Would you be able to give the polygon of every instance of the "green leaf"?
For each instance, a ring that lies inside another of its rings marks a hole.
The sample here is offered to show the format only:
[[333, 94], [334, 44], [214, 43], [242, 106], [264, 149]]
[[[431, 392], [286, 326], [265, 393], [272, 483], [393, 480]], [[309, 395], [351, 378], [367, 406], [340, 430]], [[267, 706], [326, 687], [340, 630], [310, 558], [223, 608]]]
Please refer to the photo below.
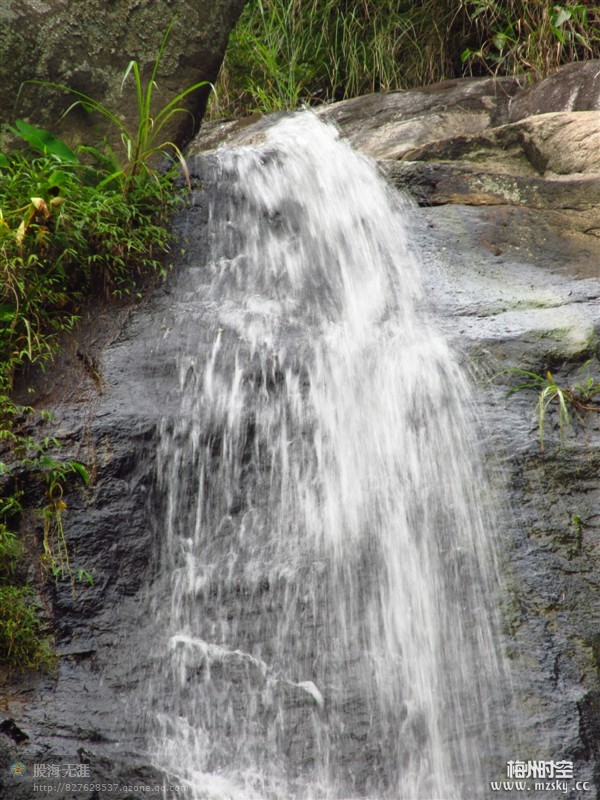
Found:
[[90, 478], [89, 474], [84, 466], [80, 462], [74, 461], [69, 461], [68, 466], [81, 477], [86, 486], [90, 484]]
[[493, 37], [492, 41], [494, 46], [497, 50], [501, 52], [505, 47], [510, 40], [505, 32], [497, 32]]
[[15, 120], [15, 127], [11, 129], [31, 146], [45, 155], [52, 155], [63, 161], [71, 163], [78, 163], [78, 159], [71, 149], [63, 142], [55, 137], [47, 131], [30, 124], [22, 120]]
[[53, 188], [60, 188], [64, 186], [66, 182], [70, 179], [68, 174], [59, 170], [57, 170], [52, 172], [46, 184], [46, 188], [50, 189]]
[[11, 322], [14, 320], [16, 313], [16, 307], [12, 304], [5, 304], [0, 306], [0, 322]]
[[88, 571], [82, 568], [77, 571], [77, 579], [81, 582], [89, 583], [90, 587], [94, 585], [94, 579], [92, 574]]
[[570, 20], [572, 15], [570, 11], [564, 8], [556, 5], [554, 10], [558, 12], [554, 21], [554, 26], [559, 27], [569, 20]]
[[7, 157], [2, 153], [0, 153], [0, 168], [4, 167], [5, 168], [9, 167], [9, 161]]

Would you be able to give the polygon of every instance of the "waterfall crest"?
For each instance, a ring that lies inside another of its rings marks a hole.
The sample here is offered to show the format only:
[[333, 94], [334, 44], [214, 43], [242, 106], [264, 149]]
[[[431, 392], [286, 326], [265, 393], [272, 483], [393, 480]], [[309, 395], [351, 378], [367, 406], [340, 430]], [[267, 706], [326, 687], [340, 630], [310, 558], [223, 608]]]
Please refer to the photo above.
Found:
[[155, 499], [161, 544], [160, 567], [150, 595], [159, 653], [146, 698], [148, 733], [156, 764], [190, 785], [194, 800], [336, 800], [365, 797], [374, 800], [460, 800], [484, 796], [503, 679], [491, 604], [494, 576], [490, 526], [482, 507], [485, 489], [473, 435], [469, 389], [455, 357], [428, 317], [417, 258], [411, 252], [406, 231], [407, 209], [368, 161], [339, 139], [336, 130], [306, 111], [278, 123], [261, 146], [219, 151], [207, 162], [205, 190], [209, 198], [208, 262], [191, 266], [184, 298], [172, 311], [164, 337], [176, 350], [179, 414], [162, 420]]

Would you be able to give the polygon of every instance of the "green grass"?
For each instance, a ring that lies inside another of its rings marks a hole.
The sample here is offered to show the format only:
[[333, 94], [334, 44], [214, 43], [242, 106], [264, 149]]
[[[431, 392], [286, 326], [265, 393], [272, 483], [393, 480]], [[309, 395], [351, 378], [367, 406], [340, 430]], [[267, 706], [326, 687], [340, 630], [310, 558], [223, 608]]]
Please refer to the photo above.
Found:
[[600, 53], [600, 4], [567, 0], [561, 4], [540, 0], [510, 0], [506, 3], [493, 0], [469, 0], [465, 6], [471, 24], [474, 28], [477, 41], [476, 46], [464, 48], [462, 60], [470, 72], [483, 70], [495, 74], [518, 74], [526, 72], [533, 78], [542, 78], [561, 65], [574, 61], [598, 57]]
[[295, 108], [302, 104], [314, 104], [361, 95], [369, 92], [413, 88], [445, 79], [470, 75], [527, 73], [532, 77], [542, 77], [561, 64], [574, 60], [600, 56], [600, 5], [567, 0], [559, 6], [544, 0], [461, 0], [416, 0], [412, 2], [371, 0], [250, 0], [233, 32], [208, 114], [213, 118]]
[[[293, 108], [302, 103], [312, 104], [441, 79], [452, 74], [452, 62], [460, 63], [459, 48], [451, 54], [443, 42], [455, 26], [454, 4], [449, 0], [417, 2], [422, 12], [416, 15], [413, 3], [391, 3], [380, 0], [338, 2], [334, 0], [250, 0], [230, 38], [229, 45], [209, 113], [213, 116]], [[423, 51], [427, 51], [427, 64], [423, 63]]]
[[2, 612], [0, 619], [0, 660], [14, 669], [47, 669], [52, 667], [56, 661], [52, 648], [51, 638], [45, 630], [39, 603], [30, 587], [9, 585], [0, 587], [0, 608]]

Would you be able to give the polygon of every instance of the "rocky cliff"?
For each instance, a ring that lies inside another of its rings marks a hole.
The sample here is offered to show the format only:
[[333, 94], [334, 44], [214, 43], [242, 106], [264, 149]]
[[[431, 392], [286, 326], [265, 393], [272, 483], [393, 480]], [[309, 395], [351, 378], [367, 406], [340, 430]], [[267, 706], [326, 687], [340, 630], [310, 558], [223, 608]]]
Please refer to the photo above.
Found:
[[[517, 80], [458, 80], [416, 91], [371, 96], [324, 107], [316, 113], [336, 123], [357, 149], [380, 162], [382, 171], [415, 201], [411, 215], [415, 250], [419, 250], [432, 311], [472, 371], [480, 420], [480, 434], [496, 491], [497, 543], [504, 594], [501, 612], [506, 651], [513, 667], [518, 718], [513, 759], [574, 762], [574, 780], [589, 782], [570, 797], [595, 798], [600, 788], [600, 492], [600, 419], [593, 412], [574, 418], [562, 444], [556, 418], [550, 410], [543, 454], [538, 440], [534, 394], [505, 397], [509, 376], [495, 377], [507, 367], [527, 368], [543, 375], [550, 368], [559, 383], [577, 383], [584, 362], [599, 379], [600, 285], [600, 108], [598, 95], [599, 62], [570, 66], [535, 87], [523, 89]], [[95, 585], [80, 588], [74, 600], [66, 583], [49, 592], [60, 660], [56, 675], [14, 683], [3, 699], [0, 744], [3, 762], [83, 764], [95, 783], [157, 784], [163, 779], [149, 766], [133, 700], [148, 679], [149, 647], [143, 621], [144, 588], [152, 578], [159, 531], [151, 497], [156, 474], [155, 451], [159, 419], [169, 408], [174, 364], [167, 347], [159, 359], [151, 356], [171, 304], [185, 301], [186, 273], [200, 262], [207, 233], [201, 174], [206, 151], [224, 142], [236, 146], [257, 140], [273, 118], [208, 125], [194, 146], [191, 162], [196, 179], [194, 200], [176, 222], [186, 250], [169, 281], [138, 307], [117, 313], [110, 307], [94, 313], [51, 376], [40, 381], [39, 404], [54, 409], [65, 453], [89, 464], [94, 480], [89, 492], [71, 493], [65, 525], [75, 564], [94, 569]], [[6, 797], [33, 797], [30, 783], [2, 774]], [[85, 364], [95, 363], [93, 378]]]

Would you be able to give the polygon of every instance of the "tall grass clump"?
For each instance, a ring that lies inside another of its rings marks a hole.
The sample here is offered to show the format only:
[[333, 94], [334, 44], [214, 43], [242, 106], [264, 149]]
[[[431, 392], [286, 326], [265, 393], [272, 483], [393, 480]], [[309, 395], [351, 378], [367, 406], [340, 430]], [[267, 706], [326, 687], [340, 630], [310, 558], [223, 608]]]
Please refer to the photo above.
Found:
[[[28, 82], [38, 84], [70, 94], [76, 99], [64, 114], [69, 114], [74, 107], [80, 107], [90, 113], [103, 117], [119, 135], [123, 149], [118, 165], [106, 181], [118, 179], [121, 186], [126, 192], [133, 185], [136, 178], [151, 176], [158, 180], [158, 174], [155, 168], [156, 156], [170, 155], [178, 161], [189, 185], [189, 177], [184, 156], [176, 143], [163, 137], [163, 131], [173, 119], [183, 114], [192, 117], [191, 112], [180, 104], [191, 94], [201, 89], [212, 89], [212, 85], [206, 81], [197, 82], [185, 88], [163, 105], [157, 107], [155, 101], [157, 75], [176, 17], [169, 24], [159, 47], [149, 79], [145, 81], [142, 76], [138, 62], [131, 59], [124, 73], [122, 86], [129, 80], [133, 79], [136, 100], [135, 115], [131, 124], [123, 122], [118, 110], [110, 108], [91, 96], [62, 84], [36, 80]], [[97, 157], [98, 151], [87, 147]], [[118, 164], [113, 158], [113, 165]]]
[[440, 80], [451, 75], [460, 63], [460, 47], [451, 47], [448, 38], [460, 43], [462, 21], [453, 0], [419, 0], [413, 3], [378, 0], [250, 0], [231, 36], [225, 59], [209, 112], [212, 116], [293, 108], [302, 103], [315, 103], [342, 99], [374, 91], [387, 90]]
[[266, 112], [348, 98], [371, 92], [413, 88], [449, 78], [486, 74], [507, 75], [528, 73], [535, 79], [570, 61], [600, 56], [600, 5], [568, 0], [559, 5], [543, 0], [417, 0], [413, 2], [376, 0], [250, 0], [233, 32], [209, 112], [210, 117], [242, 115], [253, 111]]
[[503, 3], [492, 0], [465, 0], [464, 6], [471, 29], [471, 37], [477, 44], [464, 48], [462, 60], [469, 72], [476, 74], [482, 71], [502, 75], [528, 73], [531, 78], [542, 78], [561, 65], [572, 62], [600, 56], [600, 4], [576, 0], [565, 0], [560, 4], [543, 0], [509, 0]]

